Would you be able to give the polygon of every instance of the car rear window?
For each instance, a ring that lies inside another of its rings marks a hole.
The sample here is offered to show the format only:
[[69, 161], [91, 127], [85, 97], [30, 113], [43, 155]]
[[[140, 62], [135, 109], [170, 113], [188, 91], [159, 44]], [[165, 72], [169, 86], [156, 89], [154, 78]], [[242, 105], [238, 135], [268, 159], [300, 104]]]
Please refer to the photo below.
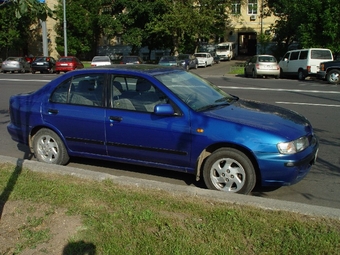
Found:
[[332, 53], [328, 50], [311, 50], [311, 58], [314, 59], [325, 59], [332, 60]]
[[60, 57], [59, 62], [72, 62], [73, 58], [61, 58]]
[[107, 56], [97, 56], [93, 58], [92, 62], [97, 62], [106, 61], [110, 61], [109, 57]]

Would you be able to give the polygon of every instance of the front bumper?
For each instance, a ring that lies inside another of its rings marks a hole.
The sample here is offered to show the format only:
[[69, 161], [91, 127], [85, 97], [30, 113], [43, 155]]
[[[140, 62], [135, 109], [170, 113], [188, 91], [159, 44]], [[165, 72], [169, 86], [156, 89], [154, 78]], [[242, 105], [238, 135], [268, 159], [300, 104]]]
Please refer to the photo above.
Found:
[[258, 155], [258, 161], [261, 174], [262, 186], [286, 186], [291, 185], [297, 183], [303, 179], [309, 172], [311, 168], [316, 161], [318, 153], [319, 145], [318, 141], [315, 137], [315, 144], [314, 144], [303, 151], [294, 155]]

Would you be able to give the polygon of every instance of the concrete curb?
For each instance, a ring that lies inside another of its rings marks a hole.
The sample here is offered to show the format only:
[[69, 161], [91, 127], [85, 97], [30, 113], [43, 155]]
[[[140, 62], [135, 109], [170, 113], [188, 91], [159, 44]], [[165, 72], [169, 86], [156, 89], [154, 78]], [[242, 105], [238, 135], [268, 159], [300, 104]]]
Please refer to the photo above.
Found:
[[241, 205], [252, 206], [268, 210], [278, 210], [319, 217], [332, 218], [340, 220], [340, 209], [318, 206], [286, 201], [282, 201], [278, 200], [245, 195], [233, 194], [187, 186], [182, 186], [155, 181], [122, 176], [116, 176], [104, 173], [93, 172], [88, 170], [65, 166], [55, 165], [51, 165], [35, 161], [26, 160], [0, 155], [0, 163], [8, 163], [25, 168], [35, 172], [51, 173], [75, 176], [79, 178], [96, 180], [100, 181], [108, 179], [117, 184], [162, 190], [169, 192], [171, 194], [181, 194], [190, 196], [201, 197], [208, 200], [212, 199], [216, 201]]

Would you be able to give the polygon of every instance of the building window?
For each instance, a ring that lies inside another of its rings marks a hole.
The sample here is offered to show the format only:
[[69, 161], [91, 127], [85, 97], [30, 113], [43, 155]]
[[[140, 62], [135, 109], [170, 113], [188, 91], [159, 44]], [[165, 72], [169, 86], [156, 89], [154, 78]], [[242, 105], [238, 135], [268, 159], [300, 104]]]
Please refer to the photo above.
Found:
[[257, 0], [248, 0], [248, 14], [252, 15], [253, 14], [257, 14]]
[[236, 0], [232, 2], [232, 4], [231, 8], [232, 14], [240, 14], [241, 12], [241, 0]]

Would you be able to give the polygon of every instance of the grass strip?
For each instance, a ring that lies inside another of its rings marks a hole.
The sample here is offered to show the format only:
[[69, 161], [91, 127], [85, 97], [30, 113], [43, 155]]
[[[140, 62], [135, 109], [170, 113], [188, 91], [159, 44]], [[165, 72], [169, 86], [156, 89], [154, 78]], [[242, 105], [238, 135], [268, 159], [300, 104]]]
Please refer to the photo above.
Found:
[[[28, 218], [24, 230], [17, 241], [16, 255], [26, 248], [34, 249], [39, 242], [46, 242], [53, 237], [49, 235], [49, 231], [42, 228], [46, 222], [45, 218], [53, 215], [53, 210], [57, 208], [65, 209], [65, 215], [77, 216], [81, 217], [82, 226], [75, 235], [69, 236], [67, 247], [63, 254], [86, 254], [81, 252], [90, 250], [89, 254], [160, 254], [164, 255], [185, 254], [205, 255], [210, 254], [307, 254], [340, 254], [340, 221], [332, 219], [320, 218], [285, 212], [265, 210], [251, 207], [206, 200], [201, 198], [170, 194], [164, 191], [119, 185], [107, 180], [99, 182], [81, 179], [71, 176], [37, 173], [24, 169], [18, 169], [8, 164], [0, 164], [0, 206], [9, 201], [28, 201], [36, 211], [42, 205], [49, 206], [43, 218]], [[5, 254], [0, 247], [0, 254]]]

